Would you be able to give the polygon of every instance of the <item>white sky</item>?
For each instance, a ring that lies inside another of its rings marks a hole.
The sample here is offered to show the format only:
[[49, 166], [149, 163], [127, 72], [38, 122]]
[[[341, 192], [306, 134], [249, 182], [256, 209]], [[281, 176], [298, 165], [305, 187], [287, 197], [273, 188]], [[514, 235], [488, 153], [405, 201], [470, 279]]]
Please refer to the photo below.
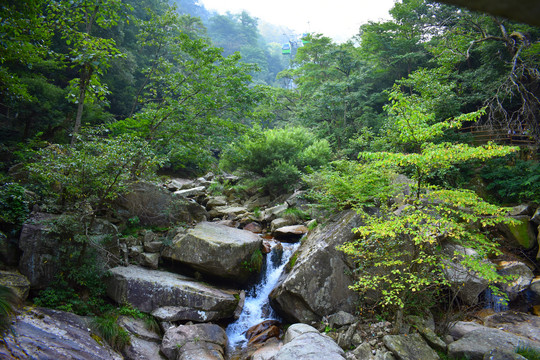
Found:
[[215, 10], [223, 15], [227, 11], [238, 13], [245, 9], [250, 15], [270, 23], [293, 29], [299, 33], [310, 32], [320, 33], [333, 38], [337, 41], [344, 41], [357, 34], [360, 25], [366, 23], [370, 20], [375, 21], [390, 19], [388, 12], [394, 4], [394, 0], [260, 0], [198, 0], [209, 10]]

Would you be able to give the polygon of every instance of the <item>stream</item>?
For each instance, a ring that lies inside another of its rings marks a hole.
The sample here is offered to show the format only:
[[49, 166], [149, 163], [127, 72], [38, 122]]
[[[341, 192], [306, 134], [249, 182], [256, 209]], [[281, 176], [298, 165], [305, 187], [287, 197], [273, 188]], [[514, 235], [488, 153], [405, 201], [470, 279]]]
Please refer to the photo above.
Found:
[[[238, 320], [228, 325], [226, 332], [228, 337], [230, 350], [237, 349], [243, 347], [247, 344], [245, 333], [250, 327], [258, 324], [266, 320], [281, 320], [270, 306], [269, 301], [269, 295], [272, 290], [276, 286], [282, 272], [289, 260], [300, 244], [300, 242], [294, 244], [288, 243], [281, 243], [271, 240], [272, 248], [270, 253], [266, 255], [259, 281], [246, 290], [246, 298], [243, 310]], [[280, 244], [282, 245], [282, 251]]]

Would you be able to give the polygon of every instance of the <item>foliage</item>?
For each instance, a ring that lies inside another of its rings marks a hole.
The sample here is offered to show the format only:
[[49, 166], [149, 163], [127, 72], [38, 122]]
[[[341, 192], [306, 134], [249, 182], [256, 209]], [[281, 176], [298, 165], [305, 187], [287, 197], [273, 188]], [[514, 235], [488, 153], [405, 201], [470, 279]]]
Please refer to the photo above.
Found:
[[0, 284], [0, 336], [9, 329], [11, 325], [11, 318], [15, 312], [15, 306], [18, 302], [16, 294], [9, 288]]
[[81, 250], [81, 246], [68, 244], [62, 246], [59, 259], [54, 259], [61, 265], [60, 270], [53, 281], [46, 289], [42, 290], [34, 300], [34, 303], [39, 306], [47, 307], [75, 313], [81, 315], [93, 315], [102, 314], [112, 308], [105, 300], [106, 288], [102, 278], [105, 276], [104, 270], [97, 260], [95, 254], [91, 251], [84, 258], [81, 264], [78, 260]]
[[308, 183], [310, 191], [308, 197], [314, 200], [323, 208], [334, 209], [336, 208], [340, 210], [349, 208], [360, 209], [364, 206], [369, 206], [382, 201], [381, 194], [387, 194], [383, 197], [390, 197], [394, 192], [394, 188], [391, 183], [390, 178], [392, 174], [384, 169], [379, 169], [351, 161], [342, 160], [332, 162], [318, 171], [303, 177], [304, 181]]
[[144, 77], [128, 117], [111, 125], [114, 134], [131, 133], [148, 140], [154, 149], [168, 160], [166, 166], [175, 171], [189, 166], [197, 171], [204, 169], [213, 161], [212, 150], [218, 150], [233, 137], [245, 130], [239, 119], [248, 118], [254, 103], [260, 96], [257, 89], [249, 87], [250, 77], [249, 72], [255, 69], [252, 65], [242, 63], [239, 54], [234, 54], [224, 57], [221, 49], [212, 46], [202, 38], [191, 38], [183, 31], [178, 14], [170, 10], [161, 15], [152, 14], [150, 19], [141, 23], [141, 30], [137, 37], [139, 46], [153, 54], [151, 62], [145, 67], [139, 70]]
[[129, 183], [151, 177], [161, 161], [155, 155], [147, 142], [133, 136], [125, 134], [114, 138], [103, 136], [97, 131], [88, 131], [75, 146], [69, 148], [59, 145], [51, 145], [39, 151], [37, 160], [27, 166], [36, 182], [50, 186], [51, 191], [48, 195], [56, 199], [62, 207], [82, 212], [85, 217], [92, 216], [107, 209], [107, 206], [126, 190]]
[[[471, 160], [484, 160], [507, 155], [517, 149], [491, 144], [479, 147], [472, 147], [466, 144], [432, 143], [444, 135], [443, 130], [450, 126], [459, 126], [462, 121], [476, 118], [480, 113], [463, 114], [450, 121], [437, 121], [434, 110], [423, 106], [422, 98], [398, 93], [397, 87], [390, 95], [392, 103], [388, 108], [389, 113], [394, 116], [395, 126], [393, 130], [396, 141], [417, 152], [400, 153], [396, 152], [360, 153], [359, 157], [368, 161], [367, 167], [379, 171], [385, 168], [409, 173], [415, 182], [410, 195], [388, 207], [382, 207], [376, 216], [364, 213], [365, 224], [354, 230], [359, 238], [343, 245], [339, 248], [357, 261], [358, 278], [352, 288], [367, 296], [372, 296], [377, 305], [390, 308], [398, 314], [404, 309], [409, 310], [413, 307], [424, 308], [432, 305], [440, 290], [449, 285], [444, 269], [453, 261], [459, 261], [465, 268], [483, 278], [491, 284], [506, 282], [505, 278], [497, 273], [494, 264], [482, 260], [498, 252], [496, 243], [487, 237], [487, 230], [499, 223], [508, 223], [513, 221], [505, 217], [505, 209], [485, 202], [472, 191], [461, 189], [450, 190], [427, 184], [426, 179], [436, 170], [444, 169]], [[454, 244], [475, 250], [478, 255], [455, 258], [454, 254], [448, 255], [443, 250], [444, 244]]]
[[261, 182], [268, 189], [272, 191], [286, 191], [291, 189], [300, 178], [302, 173], [308, 173], [318, 168], [330, 160], [331, 154], [329, 145], [326, 140], [319, 140], [307, 129], [300, 127], [291, 127], [287, 128], [267, 130], [257, 133], [252, 133], [243, 137], [239, 142], [232, 143], [226, 150], [221, 159], [220, 166], [227, 170], [243, 169], [264, 177]]
[[289, 219], [296, 222], [301, 222], [309, 219], [310, 215], [301, 209], [300, 208], [292, 207], [288, 207], [283, 213], [283, 217], [287, 219]]
[[111, 313], [105, 315], [100, 317], [96, 317], [92, 319], [91, 326], [112, 348], [119, 351], [123, 350], [125, 346], [129, 345], [131, 341], [129, 333], [124, 329], [117, 323], [117, 316]]
[[395, 213], [395, 208], [389, 208], [379, 216], [365, 216], [366, 224], [354, 230], [361, 237], [343, 246], [340, 249], [357, 260], [359, 276], [353, 288], [364, 294], [370, 291], [380, 291], [379, 305], [397, 310], [416, 304], [419, 309], [433, 301], [441, 288], [449, 285], [444, 275], [444, 269], [452, 260], [453, 254], [449, 256], [442, 251], [444, 244], [450, 243], [472, 248], [478, 253], [478, 257], [464, 257], [459, 261], [466, 268], [493, 284], [506, 281], [497, 273], [494, 264], [481, 262], [487, 257], [498, 253], [497, 244], [487, 237], [485, 230], [501, 222], [506, 222], [505, 209], [483, 202], [473, 191], [433, 189], [416, 200], [408, 199], [409, 205], [399, 212]]
[[29, 202], [24, 187], [16, 183], [11, 183], [7, 182], [0, 186], [0, 227], [4, 229], [4, 226], [12, 226], [18, 229], [25, 222], [29, 214]]
[[501, 159], [495, 159], [487, 163], [481, 170], [480, 175], [487, 185], [486, 187], [494, 196], [497, 201], [503, 204], [512, 204], [530, 201], [536, 202], [540, 202], [540, 165], [537, 161], [516, 159], [515, 157], [509, 156]]
[[524, 357], [529, 360], [540, 360], [540, 349], [530, 347], [526, 346], [520, 346], [516, 349], [516, 353]]
[[52, 145], [39, 151], [37, 160], [28, 166], [34, 180], [47, 186], [49, 191], [46, 195], [62, 210], [68, 210], [70, 214], [61, 216], [52, 225], [52, 233], [59, 238], [58, 258], [51, 260], [58, 263], [60, 270], [56, 275], [56, 281], [47, 289], [41, 293], [37, 302], [49, 306], [85, 314], [102, 312], [104, 289], [102, 279], [104, 264], [96, 259], [97, 255], [96, 249], [103, 253], [107, 247], [108, 239], [107, 235], [95, 233], [97, 216], [105, 214], [114, 200], [126, 191], [130, 183], [152, 176], [159, 161], [146, 142], [133, 136], [125, 135], [114, 138], [103, 136], [98, 132], [89, 132], [72, 147]]
[[262, 269], [263, 261], [263, 257], [262, 253], [260, 249], [256, 249], [251, 256], [249, 261], [244, 261], [243, 266], [250, 272], [256, 273], [260, 273]]

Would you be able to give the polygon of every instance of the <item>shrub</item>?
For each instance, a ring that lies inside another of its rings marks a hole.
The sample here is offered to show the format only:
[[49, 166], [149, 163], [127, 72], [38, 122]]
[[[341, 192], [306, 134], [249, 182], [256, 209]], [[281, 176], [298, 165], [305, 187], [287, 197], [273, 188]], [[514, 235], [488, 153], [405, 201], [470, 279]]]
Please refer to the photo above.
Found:
[[516, 349], [516, 353], [520, 355], [529, 360], [540, 360], [540, 349], [530, 347], [526, 346], [520, 346]]
[[290, 127], [261, 131], [255, 131], [243, 137], [239, 142], [231, 144], [225, 151], [219, 165], [228, 172], [239, 169], [248, 171], [263, 177], [261, 184], [271, 191], [289, 191], [301, 177], [301, 175], [313, 171], [329, 161], [331, 157], [331, 152], [329, 144], [326, 140], [320, 140], [307, 129], [300, 127]]
[[94, 330], [114, 349], [120, 351], [126, 346], [130, 344], [130, 336], [128, 332], [120, 326], [117, 322], [117, 317], [112, 314], [108, 314], [102, 317], [97, 317], [92, 320], [91, 325]]
[[0, 284], [0, 335], [7, 331], [11, 324], [11, 318], [15, 311], [15, 306], [18, 301], [17, 297], [13, 291], [9, 288]]
[[480, 175], [487, 183], [487, 188], [499, 203], [510, 204], [531, 201], [540, 202], [540, 163], [536, 161], [527, 161], [516, 159], [513, 155], [500, 159], [495, 159], [488, 162], [486, 166], [482, 168]]
[[356, 209], [366, 205], [371, 205], [376, 201], [381, 201], [381, 194], [385, 194], [390, 197], [394, 191], [390, 179], [394, 174], [383, 169], [378, 169], [356, 162], [343, 160], [334, 162], [314, 173], [304, 176], [304, 180], [308, 183], [310, 190], [308, 197], [317, 202], [322, 207], [328, 209], [336, 209], [340, 210], [350, 208]]
[[1, 225], [19, 228], [26, 220], [29, 213], [29, 204], [24, 187], [16, 183], [4, 183], [0, 188], [0, 225]]

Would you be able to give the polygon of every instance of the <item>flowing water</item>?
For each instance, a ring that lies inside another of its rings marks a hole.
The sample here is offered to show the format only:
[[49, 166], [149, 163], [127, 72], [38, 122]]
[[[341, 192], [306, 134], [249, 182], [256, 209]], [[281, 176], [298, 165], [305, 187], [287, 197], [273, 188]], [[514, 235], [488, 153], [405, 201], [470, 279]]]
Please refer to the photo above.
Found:
[[281, 320], [270, 306], [269, 301], [269, 294], [276, 285], [285, 266], [294, 252], [298, 248], [299, 243], [294, 244], [286, 243], [282, 243], [283, 249], [281, 250], [278, 242], [273, 242], [271, 251], [266, 257], [264, 267], [260, 275], [260, 280], [246, 291], [246, 298], [243, 310], [238, 320], [232, 323], [227, 327], [226, 331], [229, 341], [229, 348], [233, 348], [243, 347], [246, 343], [245, 333], [247, 329], [266, 320]]
[[488, 287], [485, 291], [484, 295], [485, 301], [485, 308], [493, 309], [493, 311], [498, 312], [500, 312], [507, 311], [509, 307], [507, 302], [504, 298], [493, 293], [491, 289], [489, 288]]

